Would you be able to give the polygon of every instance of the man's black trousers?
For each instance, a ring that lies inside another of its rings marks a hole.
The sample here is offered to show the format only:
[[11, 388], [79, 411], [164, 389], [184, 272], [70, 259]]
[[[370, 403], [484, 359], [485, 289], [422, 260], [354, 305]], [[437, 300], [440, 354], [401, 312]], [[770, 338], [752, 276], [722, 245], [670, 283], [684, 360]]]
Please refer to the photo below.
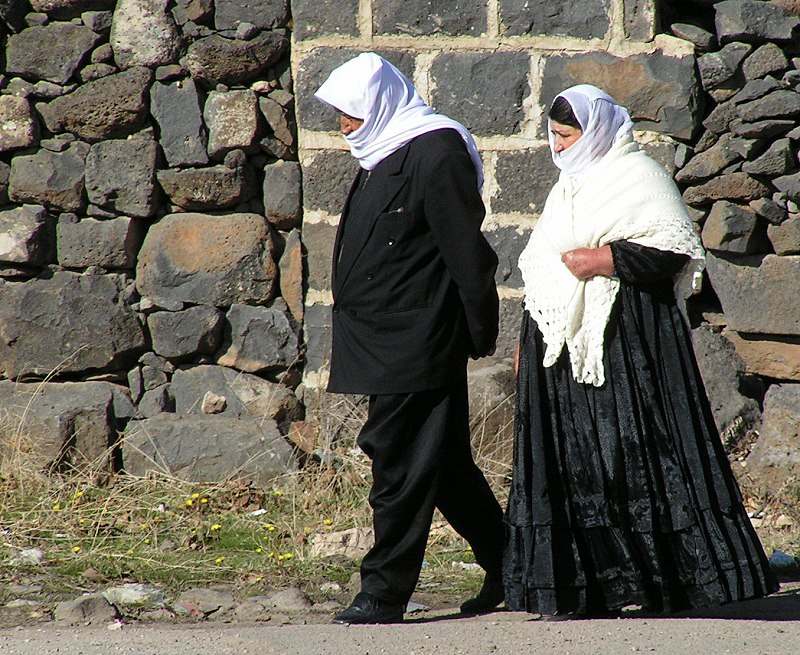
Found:
[[361, 567], [361, 589], [388, 603], [406, 603], [414, 590], [419, 576], [434, 508], [438, 508], [456, 531], [470, 544], [477, 562], [489, 573], [500, 575], [504, 536], [502, 511], [483, 474], [474, 462], [470, 447], [467, 382], [465, 377], [443, 388], [421, 392], [370, 396], [368, 418], [358, 438], [358, 444], [372, 460], [373, 485], [369, 500], [374, 512], [375, 545], [363, 559]]

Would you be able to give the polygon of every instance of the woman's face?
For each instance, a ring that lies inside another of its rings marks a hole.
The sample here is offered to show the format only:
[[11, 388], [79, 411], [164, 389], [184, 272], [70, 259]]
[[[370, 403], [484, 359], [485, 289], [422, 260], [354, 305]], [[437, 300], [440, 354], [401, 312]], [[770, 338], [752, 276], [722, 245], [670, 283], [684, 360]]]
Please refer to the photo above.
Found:
[[571, 147], [575, 142], [579, 140], [582, 135], [582, 129], [550, 120], [550, 129], [553, 136], [554, 148], [555, 152], [559, 153]]
[[339, 114], [340, 131], [345, 137], [360, 128], [364, 122], [362, 119], [355, 118], [343, 113]]

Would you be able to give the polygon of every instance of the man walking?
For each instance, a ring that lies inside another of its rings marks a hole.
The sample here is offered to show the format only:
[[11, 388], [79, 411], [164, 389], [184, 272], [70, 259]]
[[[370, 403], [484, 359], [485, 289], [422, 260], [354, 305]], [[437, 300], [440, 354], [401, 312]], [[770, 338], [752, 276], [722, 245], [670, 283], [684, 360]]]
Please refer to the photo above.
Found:
[[503, 534], [502, 511], [470, 452], [466, 362], [493, 353], [498, 330], [498, 299], [494, 280], [497, 258], [479, 230], [485, 211], [481, 199], [482, 165], [474, 140], [463, 125], [433, 112], [402, 73], [379, 56], [366, 52], [336, 69], [315, 95], [340, 112], [340, 128], [361, 168], [353, 184], [341, 218], [333, 253], [333, 341], [328, 392], [369, 394], [369, 413], [357, 443], [372, 460], [373, 486], [369, 497], [374, 517], [375, 545], [361, 562], [361, 593], [333, 621], [341, 623], [382, 623], [400, 621], [419, 576], [434, 508], [438, 508], [458, 533], [467, 540], [486, 575], [480, 594], [462, 605], [462, 611], [473, 613], [491, 610], [503, 600], [501, 569]]

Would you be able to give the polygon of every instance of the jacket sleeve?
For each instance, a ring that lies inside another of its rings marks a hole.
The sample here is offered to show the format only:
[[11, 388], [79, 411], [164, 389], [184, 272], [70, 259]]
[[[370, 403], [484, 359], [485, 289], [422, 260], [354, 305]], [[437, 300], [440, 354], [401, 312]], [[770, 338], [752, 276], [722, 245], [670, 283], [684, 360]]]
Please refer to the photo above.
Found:
[[447, 149], [431, 160], [429, 166], [423, 167], [426, 177], [424, 207], [426, 218], [448, 270], [457, 287], [464, 310], [472, 346], [471, 356], [477, 358], [493, 353], [498, 333], [499, 315], [499, 302], [494, 277], [499, 260], [481, 232], [481, 224], [485, 215], [485, 209], [477, 188], [477, 174], [467, 150]]
[[610, 243], [615, 270], [615, 274], [622, 282], [645, 289], [663, 284], [671, 280], [683, 267], [690, 260], [687, 255], [657, 249], [628, 241], [622, 240]]

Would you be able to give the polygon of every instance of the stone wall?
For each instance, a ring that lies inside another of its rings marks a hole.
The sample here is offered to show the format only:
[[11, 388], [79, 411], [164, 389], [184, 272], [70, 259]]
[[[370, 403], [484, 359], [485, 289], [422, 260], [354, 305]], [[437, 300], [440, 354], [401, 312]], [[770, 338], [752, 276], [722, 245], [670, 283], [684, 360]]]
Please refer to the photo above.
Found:
[[[313, 421], [321, 410], [330, 340], [330, 257], [338, 216], [356, 168], [330, 111], [312, 96], [332, 68], [362, 51], [378, 51], [405, 72], [430, 104], [468, 126], [475, 135], [485, 163], [486, 236], [498, 253], [502, 326], [496, 356], [470, 365], [473, 417], [486, 435], [502, 433], [509, 425], [513, 388], [511, 361], [521, 313], [522, 283], [516, 262], [556, 177], [545, 138], [544, 109], [560, 89], [585, 80], [604, 87], [632, 111], [642, 145], [678, 178], [710, 254], [705, 291], [686, 308], [717, 424], [731, 443], [754, 427], [763, 433], [747, 465], [783, 482], [794, 470], [800, 427], [800, 319], [798, 315], [800, 195], [797, 168], [798, 3], [791, 0], [662, 1], [650, 0], [451, 0], [0, 0], [3, 57], [0, 63], [0, 424], [26, 414], [28, 442], [10, 445], [31, 452], [45, 467], [111, 459], [137, 474], [155, 468], [190, 477], [221, 477], [235, 470], [260, 481], [294, 466], [290, 442], [311, 453], [317, 444]], [[127, 435], [121, 449], [112, 449], [120, 429]]]
[[[305, 411], [296, 391], [302, 371], [303, 269], [300, 238], [301, 194], [290, 61], [289, 0], [16, 0], [1, 4], [3, 50], [0, 101], [0, 374], [0, 422], [5, 453], [25, 451], [45, 468], [91, 463], [105, 468], [115, 463], [136, 474], [156, 469], [189, 478], [220, 478], [235, 473], [262, 482], [295, 466], [288, 436]], [[24, 415], [23, 430], [13, 430]]]

